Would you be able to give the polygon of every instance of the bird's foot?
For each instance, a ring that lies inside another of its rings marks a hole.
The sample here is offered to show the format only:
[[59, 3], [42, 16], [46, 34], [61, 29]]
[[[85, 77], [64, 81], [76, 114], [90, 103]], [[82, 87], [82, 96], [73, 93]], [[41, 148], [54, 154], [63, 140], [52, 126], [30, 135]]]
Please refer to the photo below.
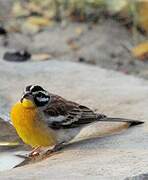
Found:
[[35, 148], [28, 154], [23, 155], [19, 154], [16, 154], [16, 156], [24, 159], [27, 158], [33, 158], [39, 156], [42, 151], [41, 152], [41, 147], [37, 147]]
[[[23, 155], [15, 155], [17, 156], [25, 159], [24, 160], [24, 161], [19, 164], [16, 166], [14, 168], [22, 166], [29, 164], [31, 164], [37, 162], [38, 162], [45, 159], [60, 153], [60, 151], [63, 147], [64, 146], [63, 143], [61, 143], [56, 145], [51, 149], [47, 148], [49, 149], [44, 148], [43, 152], [42, 150], [41, 152], [41, 148], [33, 149], [33, 151], [28, 155], [27, 156]], [[39, 149], [40, 151], [38, 151]]]
[[39, 156], [41, 151], [41, 147], [39, 146], [35, 148], [29, 153], [28, 157], [34, 157]]

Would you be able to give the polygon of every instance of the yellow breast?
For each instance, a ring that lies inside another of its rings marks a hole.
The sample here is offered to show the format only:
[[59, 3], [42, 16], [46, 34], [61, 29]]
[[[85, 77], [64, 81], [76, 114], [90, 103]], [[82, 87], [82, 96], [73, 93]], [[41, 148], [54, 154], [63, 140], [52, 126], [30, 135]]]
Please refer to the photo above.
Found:
[[51, 146], [56, 144], [56, 138], [54, 132], [49, 128], [48, 128], [47, 124], [40, 119], [40, 116], [38, 111], [37, 108], [33, 107], [27, 108], [23, 106], [21, 102], [17, 102], [12, 108], [11, 113], [11, 119], [14, 126], [18, 134], [23, 141], [27, 144], [31, 145], [32, 147], [41, 146]]

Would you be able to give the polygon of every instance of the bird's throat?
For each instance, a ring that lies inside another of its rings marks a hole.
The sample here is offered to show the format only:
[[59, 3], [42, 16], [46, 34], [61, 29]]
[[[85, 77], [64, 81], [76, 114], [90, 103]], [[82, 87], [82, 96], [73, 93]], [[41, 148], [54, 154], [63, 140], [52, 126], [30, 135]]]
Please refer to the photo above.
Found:
[[23, 107], [28, 108], [35, 108], [35, 105], [31, 100], [24, 98], [22, 102]]

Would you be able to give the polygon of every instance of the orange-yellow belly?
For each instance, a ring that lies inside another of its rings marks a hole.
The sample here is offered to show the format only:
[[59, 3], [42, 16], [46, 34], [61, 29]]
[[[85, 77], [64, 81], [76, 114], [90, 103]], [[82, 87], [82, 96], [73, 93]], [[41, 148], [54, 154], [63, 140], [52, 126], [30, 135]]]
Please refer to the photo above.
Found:
[[11, 114], [11, 119], [14, 126], [18, 134], [23, 141], [27, 144], [31, 145], [32, 147], [41, 146], [51, 146], [56, 144], [56, 139], [54, 132], [49, 128], [47, 126], [43, 121], [39, 120], [39, 116], [38, 112], [36, 108], [26, 108], [19, 102], [12, 107]]

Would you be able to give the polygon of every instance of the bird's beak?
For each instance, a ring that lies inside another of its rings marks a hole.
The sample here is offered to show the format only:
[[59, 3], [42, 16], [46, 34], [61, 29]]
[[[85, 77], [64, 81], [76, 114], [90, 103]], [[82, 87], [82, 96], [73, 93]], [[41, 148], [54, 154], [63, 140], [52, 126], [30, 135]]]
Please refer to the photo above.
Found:
[[27, 99], [29, 99], [30, 94], [29, 93], [25, 93], [21, 98], [20, 102], [22, 103], [24, 101], [22, 100], [26, 98]]
[[27, 93], [23, 95], [20, 101], [21, 101], [22, 105], [26, 108], [31, 108], [35, 107], [35, 105], [32, 100], [31, 101], [30, 95], [31, 94]]

